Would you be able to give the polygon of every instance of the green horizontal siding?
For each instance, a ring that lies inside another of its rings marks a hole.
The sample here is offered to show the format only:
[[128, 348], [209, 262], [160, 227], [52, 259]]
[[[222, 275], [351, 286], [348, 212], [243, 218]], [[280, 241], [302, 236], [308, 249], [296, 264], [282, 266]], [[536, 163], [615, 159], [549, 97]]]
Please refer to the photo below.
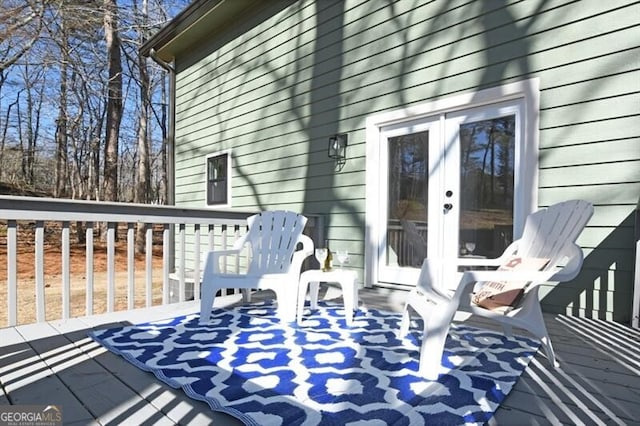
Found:
[[613, 183], [613, 184], [568, 186], [555, 186], [547, 188], [541, 188], [539, 192], [539, 203], [544, 206], [550, 205], [570, 198], [575, 199], [583, 199], [588, 200], [595, 204], [595, 212], [593, 217], [589, 223], [590, 226], [621, 226], [623, 225], [632, 226], [633, 222], [631, 217], [634, 202], [637, 202], [638, 190], [639, 190], [638, 183]]
[[604, 184], [627, 183], [640, 182], [640, 159], [621, 162], [580, 165], [544, 169], [540, 170], [540, 187], [559, 186], [572, 186], [585, 185]]
[[[459, 80], [463, 77], [471, 80], [465, 88], [477, 86], [478, 66], [490, 56], [497, 68], [504, 69], [504, 61], [522, 54], [522, 42], [517, 40], [500, 46], [499, 55], [488, 54], [485, 37], [479, 35], [472, 39], [459, 40], [453, 31], [443, 32], [449, 39], [440, 43], [438, 48], [420, 50], [407, 48], [402, 44], [394, 49], [398, 52], [368, 47], [362, 53], [363, 57], [355, 56], [350, 64], [343, 64], [341, 72], [342, 78], [343, 93], [354, 92], [366, 99], [387, 92], [396, 93], [397, 81], [401, 78], [407, 87], [452, 79]], [[277, 78], [279, 67], [274, 65], [273, 74], [259, 70], [260, 77], [252, 80], [244, 66], [228, 72], [242, 76], [242, 85], [211, 99], [212, 105], [189, 102], [196, 107], [185, 109], [185, 114], [195, 111], [192, 119], [207, 127], [211, 124], [207, 122], [210, 118], [224, 115], [225, 111], [234, 110], [231, 120], [245, 121], [248, 111], [260, 114], [262, 119], [271, 117], [275, 120], [297, 120], [301, 117], [307, 117], [309, 112], [303, 108], [309, 105], [310, 80], [313, 76], [313, 63], [301, 70], [293, 61], [294, 74], [285, 74], [285, 82]], [[588, 24], [579, 25], [572, 13], [572, 26], [579, 26], [577, 30], [572, 32], [562, 31], [580, 39], [589, 38], [587, 46], [571, 46], [575, 39], [568, 40], [559, 47], [553, 48], [555, 41], [544, 32], [533, 35], [527, 40], [530, 53], [523, 59], [511, 63], [523, 65], [527, 62], [532, 71], [542, 67], [548, 67], [556, 61], [568, 62], [581, 61], [611, 52], [611, 46], [616, 46], [616, 51], [638, 46], [634, 40], [617, 32], [601, 33], [597, 30], [611, 19], [629, 20], [634, 18], [622, 8], [613, 14], [597, 14], [589, 18]], [[329, 84], [336, 78], [329, 71], [315, 77], [315, 87]], [[302, 111], [296, 116], [291, 118], [290, 107], [293, 102]], [[233, 122], [221, 121], [225, 128], [234, 128]], [[453, 66], [457, 73], [440, 71]], [[491, 74], [492, 68], [483, 68], [482, 73]], [[347, 50], [344, 55], [352, 58], [351, 54], [356, 52]], [[403, 55], [410, 60], [398, 60], [398, 55]], [[249, 67], [249, 73], [256, 72], [257, 67]], [[472, 49], [464, 49], [469, 44], [477, 45]], [[209, 95], [217, 90], [203, 90]], [[279, 58], [276, 53], [269, 51], [269, 55]], [[590, 31], [583, 35], [584, 26]], [[285, 96], [269, 96], [278, 93]], [[540, 47], [535, 43], [540, 38]], [[513, 73], [522, 73], [516, 68]], [[454, 48], [455, 56], [450, 55]], [[372, 56], [372, 52], [380, 52]]]
[[576, 103], [564, 106], [555, 107], [548, 109], [542, 108], [542, 112], [549, 112], [541, 115], [541, 128], [546, 128], [562, 126], [578, 121], [579, 122], [599, 121], [617, 116], [632, 116], [638, 112], [638, 90], [634, 93], [621, 94], [614, 97], [594, 100], [586, 100], [580, 103]]
[[[540, 78], [540, 117], [539, 204], [543, 206], [571, 198], [583, 198], [595, 203], [595, 215], [579, 241], [585, 248], [585, 267], [579, 278], [561, 288], [548, 287], [543, 293], [545, 306], [552, 311], [566, 311], [569, 302], [574, 313], [626, 321], [631, 316], [629, 299], [633, 266], [632, 214], [640, 192], [640, 7], [637, 1], [590, 2], [534, 0], [497, 2], [479, 1], [320, 1], [304, 0], [284, 8], [267, 2], [217, 39], [198, 45], [177, 59], [176, 158], [176, 203], [201, 207], [204, 203], [204, 169], [206, 155], [231, 148], [233, 160], [233, 207], [245, 209], [287, 208], [327, 216], [327, 232], [334, 246], [346, 245], [354, 254], [353, 267], [361, 267], [364, 251], [365, 184], [365, 120], [369, 116], [449, 96], [534, 77]], [[328, 136], [338, 132], [349, 132], [348, 160], [340, 171], [326, 154]], [[594, 290], [600, 301], [592, 304]], [[608, 289], [599, 287], [605, 279]]]
[[584, 122], [580, 120], [556, 127], [547, 129], [542, 129], [540, 133], [541, 147], [550, 146], [558, 147], [564, 145], [587, 143], [616, 139], [636, 137], [640, 134], [640, 121], [637, 116], [611, 117], [601, 120], [590, 122]]
[[611, 163], [631, 161], [634, 159], [640, 159], [640, 136], [633, 138], [601, 141], [588, 144], [580, 144], [556, 147], [541, 150], [540, 159], [540, 167], [545, 168], [551, 168], [566, 167], [585, 164]]

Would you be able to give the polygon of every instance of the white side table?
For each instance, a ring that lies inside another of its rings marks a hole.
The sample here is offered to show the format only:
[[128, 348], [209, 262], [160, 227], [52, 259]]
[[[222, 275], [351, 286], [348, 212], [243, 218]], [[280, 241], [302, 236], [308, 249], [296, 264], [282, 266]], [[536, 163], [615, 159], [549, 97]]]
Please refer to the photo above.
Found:
[[297, 309], [297, 324], [301, 323], [306, 296], [308, 286], [309, 288], [311, 309], [316, 309], [317, 305], [319, 286], [319, 282], [334, 282], [340, 284], [342, 289], [346, 324], [350, 326], [353, 321], [353, 312], [358, 306], [358, 289], [356, 284], [357, 274], [354, 270], [332, 269], [331, 271], [325, 272], [321, 270], [307, 270], [301, 274], [298, 290]]

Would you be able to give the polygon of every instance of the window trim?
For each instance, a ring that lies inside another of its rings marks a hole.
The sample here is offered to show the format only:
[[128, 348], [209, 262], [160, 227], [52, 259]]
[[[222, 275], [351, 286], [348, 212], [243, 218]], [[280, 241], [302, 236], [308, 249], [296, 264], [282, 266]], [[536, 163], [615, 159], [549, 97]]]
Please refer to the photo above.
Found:
[[[204, 201], [205, 207], [210, 208], [220, 208], [231, 207], [232, 201], [232, 183], [231, 185], [232, 177], [231, 173], [232, 171], [232, 150], [224, 150], [211, 153], [206, 155], [204, 166], [205, 170], [204, 177], [205, 194]], [[226, 202], [218, 204], [209, 204], [209, 167], [208, 167], [210, 159], [216, 157], [221, 157], [226, 155], [227, 159], [226, 170], [227, 175], [226, 186]]]

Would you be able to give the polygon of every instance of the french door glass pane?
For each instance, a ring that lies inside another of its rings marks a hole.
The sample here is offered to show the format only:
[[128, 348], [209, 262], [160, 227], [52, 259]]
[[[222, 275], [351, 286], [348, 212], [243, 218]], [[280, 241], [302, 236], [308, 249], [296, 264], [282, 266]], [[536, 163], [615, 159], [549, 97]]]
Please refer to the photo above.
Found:
[[392, 266], [419, 267], [427, 254], [427, 216], [428, 194], [428, 144], [429, 132], [426, 131], [388, 138], [389, 155], [388, 174], [388, 210], [386, 264]]
[[515, 116], [511, 115], [487, 120], [465, 123], [460, 126], [460, 189], [459, 256], [471, 256], [494, 257], [499, 256], [513, 239], [514, 175], [515, 135]]

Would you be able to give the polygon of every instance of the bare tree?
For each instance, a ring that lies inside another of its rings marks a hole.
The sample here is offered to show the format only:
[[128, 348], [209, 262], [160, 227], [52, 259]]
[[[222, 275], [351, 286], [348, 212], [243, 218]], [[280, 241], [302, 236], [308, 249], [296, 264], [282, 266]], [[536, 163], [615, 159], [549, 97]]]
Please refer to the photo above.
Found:
[[25, 82], [26, 96], [26, 105], [27, 109], [26, 113], [24, 131], [20, 132], [21, 145], [23, 150], [22, 162], [21, 163], [23, 177], [27, 185], [34, 188], [35, 180], [35, 159], [37, 147], [39, 143], [42, 107], [44, 100], [44, 88], [46, 84], [45, 68], [37, 65], [33, 66], [24, 66], [23, 81]]
[[104, 164], [104, 199], [117, 202], [118, 196], [118, 158], [119, 136], [123, 110], [122, 89], [123, 82], [121, 52], [121, 45], [118, 28], [117, 0], [104, 0], [104, 26], [108, 63], [108, 86], [105, 147]]
[[0, 52], [2, 52], [2, 56], [0, 56], [0, 72], [5, 70], [19, 61], [32, 47], [39, 38], [44, 25], [44, 16], [50, 2], [50, 0], [34, 0], [30, 1], [10, 0], [3, 0], [0, 10]]
[[[7, 134], [9, 126], [8, 124], [12, 109], [18, 105], [18, 99], [17, 99], [9, 105], [6, 111], [6, 115], [3, 120], [1, 129], [0, 150], [0, 164], [5, 164], [4, 158], [5, 154], [5, 146], [7, 138]], [[0, 182], [3, 178], [3, 174], [5, 171], [5, 167], [0, 167]]]
[[[137, 55], [138, 59], [140, 98], [140, 106], [137, 143], [138, 155], [137, 184], [134, 199], [135, 203], [147, 203], [150, 192], [150, 144], [148, 128], [148, 121], [150, 109], [151, 90], [146, 59], [141, 55]], [[139, 28], [138, 33], [141, 45], [146, 37], [148, 22], [148, 5], [147, 0], [143, 0], [142, 5], [142, 10], [140, 16], [141, 24]], [[136, 231], [136, 251], [140, 253], [144, 252], [145, 242], [145, 234], [146, 228], [144, 223], [138, 223]]]
[[[50, 2], [49, 0], [32, 1], [4, 0], [0, 9], [0, 94], [7, 80], [8, 69], [26, 56], [40, 37], [44, 24], [44, 16]], [[0, 120], [0, 133], [2, 137], [0, 144], [0, 158], [3, 158], [11, 124], [12, 115], [15, 113], [16, 122], [14, 126], [16, 134], [14, 141], [20, 144], [20, 149], [23, 154], [20, 159], [22, 176], [20, 180], [29, 185], [33, 185], [35, 143], [38, 136], [39, 116], [39, 110], [35, 105], [40, 102], [35, 94], [30, 91], [34, 79], [29, 79], [29, 73], [26, 66], [21, 74], [24, 85], [19, 89], [14, 91], [14, 100], [10, 102], [3, 116], [4, 120]], [[18, 112], [20, 108], [20, 94], [26, 90], [26, 99], [27, 105], [24, 109], [24, 118]]]
[[[140, 108], [139, 115], [137, 144], [138, 152], [138, 171], [137, 175], [138, 181], [136, 187], [135, 198], [135, 202], [140, 203], [146, 203], [150, 190], [150, 147], [148, 133], [148, 120], [150, 108], [151, 87], [149, 79], [146, 58], [137, 54], [138, 60], [140, 99]], [[148, 5], [146, 0], [143, 0], [141, 15], [142, 24], [139, 31], [138, 30], [141, 45], [145, 37], [146, 29], [148, 18]]]
[[65, 19], [65, 14], [63, 13], [60, 25], [61, 30], [59, 42], [61, 55], [59, 84], [59, 91], [58, 116], [56, 120], [56, 130], [55, 134], [56, 144], [56, 168], [55, 172], [56, 180], [54, 192], [54, 196], [59, 198], [66, 196], [66, 188], [68, 175], [67, 171], [68, 157], [68, 152], [67, 123], [68, 119], [67, 110], [67, 90], [68, 70], [70, 61], [69, 52], [69, 34]]
[[[166, 71], [152, 61], [139, 58], [138, 49], [148, 36], [188, 4], [188, 0], [71, 0], [3, 0], [0, 15], [0, 155], [3, 160], [0, 177], [43, 186], [36, 188], [59, 197], [115, 200], [134, 200], [141, 203], [166, 201], [166, 172], [167, 112]], [[4, 166], [10, 160], [12, 167]]]

